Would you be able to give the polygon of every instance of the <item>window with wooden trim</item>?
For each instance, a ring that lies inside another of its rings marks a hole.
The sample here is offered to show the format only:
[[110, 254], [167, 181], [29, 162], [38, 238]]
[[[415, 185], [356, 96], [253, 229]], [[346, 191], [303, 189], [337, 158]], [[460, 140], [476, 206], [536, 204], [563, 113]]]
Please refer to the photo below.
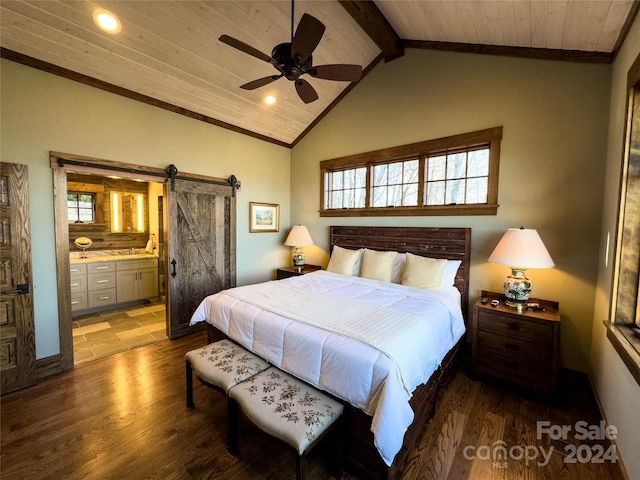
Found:
[[91, 223], [95, 222], [95, 198], [94, 194], [85, 192], [67, 192], [67, 205], [68, 219], [69, 223]]
[[497, 213], [499, 157], [502, 126], [485, 130], [328, 160], [320, 162], [321, 176], [321, 197], [320, 216], [427, 215], [484, 215]]

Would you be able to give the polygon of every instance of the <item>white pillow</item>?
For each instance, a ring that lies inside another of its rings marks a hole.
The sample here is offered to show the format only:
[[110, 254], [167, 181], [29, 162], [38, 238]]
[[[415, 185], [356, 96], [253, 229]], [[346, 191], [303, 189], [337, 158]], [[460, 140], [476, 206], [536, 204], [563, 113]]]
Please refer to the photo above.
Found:
[[407, 253], [405, 267], [400, 284], [418, 288], [436, 290], [440, 287], [444, 269], [447, 262], [447, 259], [435, 259], [427, 257], [423, 257]]
[[455, 284], [455, 280], [457, 272], [462, 262], [459, 260], [448, 260], [445, 266], [442, 274], [442, 278], [440, 283], [439, 290], [447, 290]]
[[353, 275], [356, 263], [360, 256], [360, 250], [352, 250], [343, 248], [338, 246], [334, 246], [329, 263], [326, 270], [330, 272], [346, 275]]
[[397, 252], [391, 251], [377, 251], [366, 249], [363, 250], [362, 257], [362, 261], [359, 276], [365, 278], [390, 282], [391, 280], [395, 257], [397, 256]]

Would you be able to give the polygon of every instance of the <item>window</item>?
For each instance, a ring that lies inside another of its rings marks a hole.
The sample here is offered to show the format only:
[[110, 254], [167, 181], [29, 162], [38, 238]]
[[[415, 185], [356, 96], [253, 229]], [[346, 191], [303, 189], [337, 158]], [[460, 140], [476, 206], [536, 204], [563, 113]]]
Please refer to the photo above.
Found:
[[68, 221], [71, 223], [93, 223], [95, 220], [95, 199], [94, 194], [83, 192], [68, 192], [67, 197], [67, 201]]
[[500, 141], [502, 137], [502, 126], [485, 130], [324, 161], [320, 162], [321, 174], [322, 204], [320, 210], [320, 216], [415, 215], [477, 215], [496, 214]]

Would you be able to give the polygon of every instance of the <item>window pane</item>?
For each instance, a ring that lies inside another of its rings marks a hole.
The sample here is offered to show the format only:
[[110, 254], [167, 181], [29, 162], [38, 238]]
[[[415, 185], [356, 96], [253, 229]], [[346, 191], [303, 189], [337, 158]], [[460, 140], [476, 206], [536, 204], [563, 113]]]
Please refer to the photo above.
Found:
[[467, 186], [466, 203], [470, 204], [473, 203], [487, 203], [488, 193], [488, 177], [481, 177], [479, 178], [472, 178], [467, 180]]
[[388, 187], [388, 195], [387, 206], [403, 206], [402, 197], [402, 190], [401, 186], [397, 185], [393, 185]]
[[342, 192], [343, 191], [339, 190], [337, 191], [331, 192], [331, 197], [330, 208], [341, 208], [343, 207], [342, 198]]
[[331, 190], [335, 190], [342, 189], [343, 187], [343, 173], [344, 172], [341, 171], [337, 172], [332, 172], [331, 175]]
[[446, 156], [439, 156], [437, 157], [433, 157], [428, 159], [427, 179], [431, 181], [432, 180], [442, 180], [445, 178]]
[[447, 163], [447, 179], [462, 178], [466, 176], [466, 152], [462, 153], [455, 154], [448, 156]]
[[79, 205], [82, 208], [91, 208], [92, 204], [92, 196], [90, 195], [78, 195]]
[[446, 196], [445, 200], [446, 204], [463, 204], [465, 197], [465, 180], [448, 180], [446, 183]]
[[402, 171], [403, 163], [393, 163], [388, 166], [388, 185], [400, 184], [402, 181]]
[[469, 152], [468, 157], [468, 171], [467, 175], [470, 177], [481, 176], [488, 176], [489, 172], [489, 149], [480, 150]]
[[77, 211], [77, 209], [71, 207], [69, 208], [68, 209], [68, 221], [71, 222], [78, 220]]
[[355, 172], [354, 170], [348, 170], [343, 172], [344, 176], [344, 187], [345, 189], [354, 188]]
[[349, 189], [344, 191], [343, 198], [343, 203], [342, 207], [353, 208], [354, 204], [354, 191], [351, 189]]
[[384, 207], [388, 205], [387, 198], [387, 189], [386, 185], [381, 187], [374, 187], [373, 192], [373, 207]]
[[445, 181], [439, 181], [437, 182], [428, 182], [426, 190], [427, 190], [427, 194], [426, 205], [444, 205], [445, 191]]
[[91, 222], [93, 219], [92, 211], [82, 210], [80, 210], [79, 215], [81, 221], [87, 222]]
[[405, 162], [404, 163], [403, 183], [413, 183], [418, 181], [419, 161], [417, 160], [413, 160]]
[[388, 165], [376, 165], [373, 169], [373, 186], [380, 185], [387, 185], [387, 179]]
[[366, 189], [364, 188], [360, 188], [355, 191], [355, 195], [356, 195], [354, 208], [363, 208], [367, 205], [365, 204], [366, 200]]
[[354, 170], [355, 172], [355, 187], [360, 188], [365, 188], [366, 186], [366, 168], [362, 167], [364, 168], [359, 168]]
[[415, 183], [409, 185], [405, 185], [404, 190], [404, 197], [403, 206], [418, 206], [418, 185]]

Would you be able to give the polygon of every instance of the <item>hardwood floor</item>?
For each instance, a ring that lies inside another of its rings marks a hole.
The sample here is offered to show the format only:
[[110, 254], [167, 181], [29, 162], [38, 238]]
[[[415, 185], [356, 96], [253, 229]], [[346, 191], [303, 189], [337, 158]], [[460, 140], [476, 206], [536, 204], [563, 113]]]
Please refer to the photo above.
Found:
[[[206, 335], [202, 332], [174, 341], [165, 340], [78, 366], [71, 372], [58, 375], [30, 388], [3, 396], [1, 400], [1, 445], [0, 470], [3, 480], [26, 479], [197, 479], [214, 478], [223, 480], [266, 479], [295, 479], [295, 459], [292, 451], [246, 424], [241, 424], [239, 457], [231, 456], [226, 449], [226, 400], [223, 396], [194, 381], [195, 409], [185, 407], [184, 353], [205, 343]], [[554, 407], [469, 378], [464, 368], [459, 371], [441, 400], [435, 415], [425, 430], [421, 441], [411, 453], [402, 480], [531, 479], [623, 480], [618, 464], [607, 461], [600, 463], [565, 463], [566, 456], [553, 449], [547, 466], [539, 466], [541, 446], [548, 452], [552, 445], [548, 436], [536, 439], [536, 421], [547, 421], [552, 425], [573, 425], [581, 419], [594, 426], [600, 419], [593, 399], [587, 390], [574, 382], [564, 382], [563, 400]], [[307, 480], [333, 479], [326, 450], [320, 445], [311, 452], [307, 460]], [[483, 445], [492, 448], [501, 440], [508, 453], [507, 459], [483, 458]], [[528, 446], [538, 449], [538, 457], [531, 461], [513, 459]], [[343, 480], [355, 480], [361, 478], [345, 471]], [[606, 446], [604, 441], [587, 442], [589, 453], [596, 443]], [[567, 443], [579, 446], [580, 442], [570, 434]], [[566, 444], [556, 441], [555, 448], [562, 450]]]

